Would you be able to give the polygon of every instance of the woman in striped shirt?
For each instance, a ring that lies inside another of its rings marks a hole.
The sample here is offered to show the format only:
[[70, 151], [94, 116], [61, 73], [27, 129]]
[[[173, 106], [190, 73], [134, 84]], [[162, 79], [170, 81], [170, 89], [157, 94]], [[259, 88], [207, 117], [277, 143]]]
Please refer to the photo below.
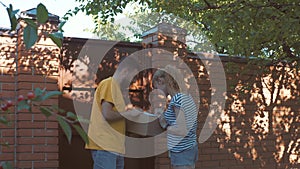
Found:
[[167, 66], [163, 69], [157, 70], [153, 76], [153, 87], [160, 90], [165, 93], [166, 96], [170, 95], [171, 99], [166, 109], [161, 116], [160, 120], [164, 119], [166, 123], [165, 127], [167, 128], [167, 139], [168, 143], [169, 155], [171, 163], [173, 169], [195, 169], [195, 164], [198, 158], [198, 148], [196, 132], [197, 126], [197, 118], [198, 112], [197, 107], [193, 99], [186, 91], [183, 83], [184, 81], [181, 73], [175, 67], [171, 66]]

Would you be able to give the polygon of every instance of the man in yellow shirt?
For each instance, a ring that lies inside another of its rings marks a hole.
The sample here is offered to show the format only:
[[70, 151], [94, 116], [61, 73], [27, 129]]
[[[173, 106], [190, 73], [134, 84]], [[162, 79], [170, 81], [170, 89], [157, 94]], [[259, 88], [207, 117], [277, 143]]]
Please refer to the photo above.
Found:
[[126, 110], [126, 105], [125, 105], [122, 93], [120, 89], [120, 82], [125, 79], [129, 73], [137, 72], [136, 64], [132, 61], [128, 62], [127, 60], [128, 65], [123, 65], [118, 69], [120, 73], [113, 77], [110, 77], [101, 81], [98, 86], [95, 93], [93, 103], [88, 132], [89, 139], [89, 143], [86, 145], [86, 149], [90, 149], [92, 151], [92, 155], [94, 162], [94, 169], [124, 169], [124, 159], [123, 154], [125, 154], [125, 118], [122, 116], [133, 117], [137, 116], [143, 112], [135, 109]]

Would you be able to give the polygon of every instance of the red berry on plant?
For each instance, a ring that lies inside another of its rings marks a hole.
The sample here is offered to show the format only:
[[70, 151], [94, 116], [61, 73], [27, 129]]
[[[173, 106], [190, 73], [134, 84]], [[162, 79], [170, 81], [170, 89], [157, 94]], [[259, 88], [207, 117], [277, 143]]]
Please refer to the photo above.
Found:
[[19, 95], [18, 97], [18, 101], [20, 101], [24, 100], [24, 96], [23, 95]]
[[35, 96], [36, 95], [32, 92], [28, 92], [27, 97], [29, 99], [33, 99]]
[[3, 104], [2, 106], [1, 104], [1, 110], [3, 111], [7, 111], [8, 109], [8, 108], [7, 104]]
[[7, 103], [6, 103], [8, 107], [9, 107], [13, 106], [13, 102], [11, 100], [7, 100]]

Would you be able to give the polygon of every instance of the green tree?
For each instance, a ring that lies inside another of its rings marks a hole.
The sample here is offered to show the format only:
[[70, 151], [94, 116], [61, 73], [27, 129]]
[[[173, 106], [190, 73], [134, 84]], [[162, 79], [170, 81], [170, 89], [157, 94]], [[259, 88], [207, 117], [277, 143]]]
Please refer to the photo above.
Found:
[[99, 39], [104, 40], [118, 40], [127, 41], [129, 40], [125, 33], [119, 30], [122, 28], [122, 25], [118, 24], [110, 23], [112, 22], [102, 23], [102, 21], [97, 19], [97, 17], [96, 17], [92, 19], [94, 20], [96, 26], [94, 27], [96, 28], [89, 29], [85, 29], [85, 31], [88, 31], [94, 33]]
[[[200, 27], [210, 39], [219, 53], [227, 53], [231, 55], [256, 56], [264, 56], [273, 59], [299, 59], [300, 45], [299, 37], [300, 33], [300, 3], [296, 0], [276, 0], [268, 1], [260, 0], [256, 1], [234, 0], [189, 0], [185, 1], [165, 0], [139, 0], [138, 3], [145, 5], [153, 11], [165, 14], [172, 14], [186, 20], [194, 23]], [[83, 10], [89, 15], [95, 15], [99, 17], [102, 23], [109, 21], [113, 21], [116, 14], [122, 13], [126, 5], [137, 1], [129, 0], [113, 0], [109, 1], [103, 0], [76, 0], [81, 3], [79, 10]]]
[[153, 28], [158, 24], [163, 22], [171, 25], [175, 25], [180, 28], [184, 28], [186, 32], [187, 36], [185, 42], [189, 50], [194, 51], [200, 52], [212, 50], [215, 51], [213, 45], [211, 45], [210, 41], [204, 33], [199, 27], [200, 26], [191, 22], [178, 17], [172, 13], [168, 14], [161, 12], [154, 12], [150, 9], [144, 6], [134, 3], [130, 4], [132, 10], [124, 13], [125, 17], [119, 18], [114, 20], [114, 22], [105, 22], [97, 16], [94, 17], [94, 22], [97, 26], [93, 29], [85, 30], [95, 33], [100, 39], [105, 40], [117, 40], [121, 41], [142, 42], [142, 33], [147, 31], [152, 28]]

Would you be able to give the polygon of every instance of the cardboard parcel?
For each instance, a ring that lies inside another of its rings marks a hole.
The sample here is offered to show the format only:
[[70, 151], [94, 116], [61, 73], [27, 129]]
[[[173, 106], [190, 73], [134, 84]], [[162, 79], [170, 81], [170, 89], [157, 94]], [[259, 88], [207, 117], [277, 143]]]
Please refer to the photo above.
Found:
[[126, 130], [127, 132], [137, 134], [141, 136], [154, 136], [159, 134], [163, 132], [164, 130], [160, 125], [158, 116], [147, 112], [144, 112], [144, 113], [134, 118], [126, 120]]

